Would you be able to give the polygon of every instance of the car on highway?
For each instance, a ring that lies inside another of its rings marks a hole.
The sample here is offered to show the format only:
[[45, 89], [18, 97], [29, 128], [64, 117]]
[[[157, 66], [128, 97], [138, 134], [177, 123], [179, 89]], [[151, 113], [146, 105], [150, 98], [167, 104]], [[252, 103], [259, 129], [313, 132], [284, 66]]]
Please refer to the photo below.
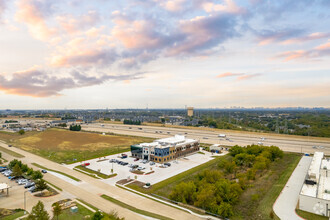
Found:
[[317, 146], [314, 146], [311, 148], [316, 149], [317, 149]]
[[203, 137], [203, 139], [208, 139], [208, 137]]

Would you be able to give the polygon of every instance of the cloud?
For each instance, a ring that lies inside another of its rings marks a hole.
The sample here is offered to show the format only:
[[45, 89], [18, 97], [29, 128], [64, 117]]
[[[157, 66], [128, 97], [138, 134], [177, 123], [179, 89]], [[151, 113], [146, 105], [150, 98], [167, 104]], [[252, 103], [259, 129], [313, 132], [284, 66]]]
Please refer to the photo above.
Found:
[[283, 60], [285, 61], [289, 61], [299, 59], [312, 59], [319, 58], [327, 56], [330, 56], [330, 42], [323, 44], [316, 47], [312, 49], [308, 50], [304, 50], [288, 51], [281, 53], [275, 56], [275, 58], [285, 59]]
[[294, 38], [304, 33], [304, 30], [300, 29], [286, 29], [282, 30], [267, 30], [255, 31], [255, 33], [257, 36], [259, 43], [259, 45], [265, 45], [276, 42], [277, 43], [286, 41], [286, 40]]
[[102, 84], [104, 82], [110, 80], [119, 81], [132, 80], [139, 79], [143, 77], [144, 72], [139, 72], [131, 74], [113, 75], [103, 75], [98, 77], [94, 76], [87, 76], [77, 71], [74, 71], [69, 75], [65, 77], [60, 77], [54, 76], [48, 72], [37, 70], [29, 70], [27, 71], [14, 73], [11, 79], [8, 79], [0, 75], [0, 90], [5, 92], [7, 94], [36, 97], [43, 97], [56, 96], [61, 95], [60, 92], [66, 89], [71, 89], [84, 87]]
[[61, 28], [69, 34], [74, 34], [78, 33], [82, 30], [87, 28], [91, 28], [95, 26], [100, 20], [100, 15], [95, 11], [88, 11], [88, 13], [80, 16], [74, 16], [69, 14], [65, 15], [58, 16], [57, 15], [56, 20], [59, 24]]
[[219, 78], [231, 77], [244, 75], [244, 73], [237, 73], [227, 72], [225, 73], [220, 74], [216, 77]]
[[295, 38], [289, 39], [286, 40], [281, 42], [283, 44], [289, 44], [300, 43], [308, 41], [316, 40], [325, 38], [329, 38], [330, 37], [330, 33], [314, 32], [316, 33], [312, 33], [306, 36], [299, 37]]
[[165, 8], [167, 11], [174, 12], [179, 12], [185, 10], [186, 7], [188, 3], [188, 1], [186, 0], [154, 0], [155, 2], [159, 3], [161, 7]]
[[256, 74], [252, 74], [246, 75], [248, 74], [237, 77], [237, 80], [241, 81], [244, 80], [248, 80], [259, 76], [263, 74], [257, 73]]
[[32, 35], [37, 39], [46, 41], [56, 33], [55, 29], [48, 27], [46, 22], [46, 18], [51, 12], [52, 5], [51, 1], [42, 0], [36, 1], [38, 0], [19, 0], [17, 5], [18, 9], [15, 16], [17, 20], [23, 23], [27, 24], [29, 30]]
[[91, 49], [89, 50], [83, 50], [79, 52], [75, 52], [75, 50], [71, 51], [70, 52], [69, 50], [67, 54], [57, 55], [51, 58], [51, 64], [56, 67], [60, 67], [81, 66], [91, 66], [100, 67], [109, 66], [113, 63], [118, 59], [118, 56], [114, 49], [103, 49], [105, 50], [99, 49]]
[[179, 26], [179, 30], [175, 38], [177, 38], [171, 48], [168, 49], [167, 53], [169, 56], [184, 55], [194, 55], [199, 54], [206, 50], [211, 49], [217, 46], [221, 43], [231, 38], [235, 37], [239, 35], [235, 28], [237, 24], [235, 17], [228, 14], [219, 14], [215, 15], [203, 16], [198, 16], [192, 19], [188, 20], [182, 20]]
[[2, 16], [6, 8], [6, 0], [0, 0], [0, 25], [1, 23]]
[[224, 4], [216, 4], [212, 2], [208, 1], [202, 3], [202, 8], [207, 12], [221, 12], [237, 14], [242, 14], [246, 12], [246, 11], [244, 8], [240, 7], [232, 0], [224, 0]]

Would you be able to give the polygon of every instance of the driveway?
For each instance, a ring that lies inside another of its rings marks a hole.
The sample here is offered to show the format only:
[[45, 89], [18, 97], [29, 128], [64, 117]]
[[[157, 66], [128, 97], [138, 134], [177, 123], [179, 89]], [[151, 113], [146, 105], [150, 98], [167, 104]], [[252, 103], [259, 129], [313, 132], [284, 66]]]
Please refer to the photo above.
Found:
[[305, 177], [313, 157], [303, 156], [299, 163], [292, 174], [284, 188], [275, 202], [273, 208], [274, 211], [279, 218], [283, 220], [301, 220], [302, 218], [297, 215], [295, 211], [299, 197], [300, 191], [304, 182]]

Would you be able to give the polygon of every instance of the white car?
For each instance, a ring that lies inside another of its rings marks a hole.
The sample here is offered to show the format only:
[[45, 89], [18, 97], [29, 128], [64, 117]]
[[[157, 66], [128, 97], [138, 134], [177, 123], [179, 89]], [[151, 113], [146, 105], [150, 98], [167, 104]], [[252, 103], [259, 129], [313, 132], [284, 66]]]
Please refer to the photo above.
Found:
[[139, 167], [136, 169], [140, 170], [140, 171], [145, 169], [145, 167]]

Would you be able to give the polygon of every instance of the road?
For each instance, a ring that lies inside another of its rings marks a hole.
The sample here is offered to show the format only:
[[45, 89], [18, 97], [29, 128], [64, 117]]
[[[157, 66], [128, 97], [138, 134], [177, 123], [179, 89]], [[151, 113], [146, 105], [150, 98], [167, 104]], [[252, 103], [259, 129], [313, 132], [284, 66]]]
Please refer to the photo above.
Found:
[[281, 193], [274, 204], [273, 208], [276, 214], [280, 219], [287, 220], [301, 220], [302, 218], [296, 214], [295, 210], [298, 202], [299, 196], [300, 191], [304, 182], [306, 174], [312, 160], [312, 157], [303, 156], [299, 163], [293, 172], [290, 178], [283, 189]]
[[[18, 159], [32, 167], [38, 169], [31, 164], [33, 163], [37, 163], [45, 167], [63, 172], [82, 180], [76, 184], [73, 184], [48, 173], [44, 175], [44, 179], [61, 188], [65, 191], [87, 202], [103, 211], [108, 212], [114, 210], [118, 212], [120, 217], [125, 217], [125, 219], [144, 219], [144, 217], [127, 209], [123, 208], [100, 197], [100, 195], [105, 194], [118, 200], [134, 207], [174, 219], [187, 219], [191, 220], [200, 218], [196, 216], [180, 210], [146, 198], [117, 187], [110, 185], [81, 173], [70, 169], [64, 166], [48, 160], [41, 157], [11, 146], [10, 150], [26, 156]], [[0, 146], [8, 148], [9, 146], [0, 142]]]
[[[214, 144], [219, 144], [231, 146], [238, 145], [244, 146], [261, 142], [266, 146], [274, 145], [279, 147], [283, 150], [288, 152], [309, 153], [313, 153], [316, 151], [321, 151], [330, 156], [330, 138], [321, 138], [287, 135], [282, 135], [262, 133], [243, 132], [233, 131], [225, 131], [226, 138], [219, 138], [218, 135], [223, 132], [220, 131], [184, 128], [161, 127], [153, 126], [142, 126], [130, 125], [99, 123], [92, 123], [94, 124], [82, 125], [82, 130], [102, 132], [110, 132], [120, 134], [139, 136], [154, 138], [162, 138], [172, 136], [176, 134], [181, 134], [189, 138], [200, 140], [201, 143]], [[312, 147], [317, 146], [317, 149]], [[264, 137], [264, 140], [260, 139]]]

